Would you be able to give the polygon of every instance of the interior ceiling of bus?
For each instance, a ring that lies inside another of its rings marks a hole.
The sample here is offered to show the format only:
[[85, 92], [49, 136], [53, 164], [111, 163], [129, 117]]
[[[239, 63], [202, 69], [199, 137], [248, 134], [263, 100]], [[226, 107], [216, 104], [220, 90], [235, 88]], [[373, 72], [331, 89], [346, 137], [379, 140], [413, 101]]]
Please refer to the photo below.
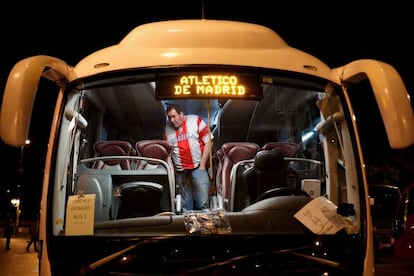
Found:
[[[295, 93], [294, 89], [288, 93], [279, 93], [278, 89], [292, 89], [288, 88], [273, 87], [265, 89], [265, 100], [260, 102], [252, 101], [241, 101], [229, 100], [224, 104], [216, 100], [204, 100], [200, 101], [192, 100], [175, 100], [159, 101], [155, 99], [153, 85], [140, 83], [138, 84], [93, 89], [87, 93], [87, 97], [97, 106], [108, 114], [118, 129], [131, 131], [132, 140], [162, 138], [162, 132], [166, 122], [165, 107], [172, 102], [178, 102], [183, 105], [186, 114], [198, 114], [206, 120], [210, 117], [210, 125], [213, 129], [216, 125], [221, 128], [213, 131], [220, 144], [227, 141], [246, 139], [248, 135], [256, 136], [263, 134], [268, 134], [279, 128], [291, 127], [286, 124], [286, 116], [295, 116], [298, 121], [301, 115], [299, 111], [300, 107], [309, 103], [309, 98], [302, 93]], [[218, 121], [216, 114], [221, 108], [223, 112]], [[260, 124], [251, 124], [259, 120]], [[254, 130], [254, 135], [250, 132]]]
[[133, 132], [137, 139], [144, 139], [159, 138], [166, 123], [165, 107], [174, 102], [182, 104], [186, 114], [197, 114], [203, 117], [207, 121], [209, 117], [212, 126], [219, 108], [217, 100], [205, 100], [201, 101], [191, 100], [173, 100], [159, 101], [155, 99], [153, 85], [139, 83], [131, 85], [111, 87], [103, 87], [91, 90], [86, 93], [86, 97], [100, 109], [108, 114], [117, 125], [118, 129], [126, 129]]

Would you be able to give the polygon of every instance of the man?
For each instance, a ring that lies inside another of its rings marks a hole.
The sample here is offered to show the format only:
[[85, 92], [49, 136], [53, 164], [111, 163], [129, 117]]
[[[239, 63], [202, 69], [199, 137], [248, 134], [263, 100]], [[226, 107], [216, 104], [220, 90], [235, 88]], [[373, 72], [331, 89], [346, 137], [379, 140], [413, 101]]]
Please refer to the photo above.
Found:
[[11, 248], [10, 249], [11, 236], [13, 235], [14, 231], [14, 224], [13, 219], [10, 218], [7, 223], [5, 229], [5, 233], [4, 233], [6, 238], [6, 242], [5, 247], [6, 250], [10, 250]]
[[207, 164], [212, 146], [212, 141], [213, 137], [208, 126], [200, 116], [191, 114], [185, 115], [181, 106], [177, 104], [171, 104], [166, 110], [168, 121], [165, 128], [164, 137], [169, 143], [173, 145], [172, 157], [176, 172], [176, 183], [179, 188], [179, 193], [182, 199], [182, 211], [197, 210], [209, 209], [209, 201], [210, 179], [207, 169]]
[[34, 252], [38, 252], [38, 243], [39, 227], [39, 223], [37, 219], [31, 226], [30, 229], [30, 234], [31, 238], [26, 247], [26, 251], [29, 252], [30, 247], [33, 243]]

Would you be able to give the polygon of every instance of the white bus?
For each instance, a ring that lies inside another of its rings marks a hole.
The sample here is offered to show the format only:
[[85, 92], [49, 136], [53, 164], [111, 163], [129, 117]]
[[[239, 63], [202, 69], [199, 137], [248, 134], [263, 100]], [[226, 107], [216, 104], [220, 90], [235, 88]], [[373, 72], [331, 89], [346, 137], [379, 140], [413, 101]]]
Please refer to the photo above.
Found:
[[[363, 151], [359, 128], [361, 118], [383, 121], [383, 133], [392, 148], [401, 149], [414, 143], [414, 119], [409, 96], [399, 74], [391, 65], [372, 59], [356, 60], [337, 68], [331, 68], [316, 57], [290, 46], [274, 31], [267, 27], [245, 22], [200, 19], [153, 22], [136, 27], [117, 44], [92, 53], [73, 66], [57, 58], [44, 55], [29, 57], [16, 63], [9, 74], [1, 106], [1, 138], [7, 145], [21, 147], [28, 137], [34, 101], [41, 78], [55, 82], [58, 93], [49, 138], [41, 193], [39, 275], [128, 275], [193, 274], [364, 275], [374, 275], [373, 231]], [[171, 162], [171, 145], [165, 144], [162, 135], [166, 122], [165, 108], [172, 103], [181, 103], [187, 114], [196, 113], [205, 118], [214, 136], [209, 168], [211, 181], [210, 209], [183, 212]], [[357, 108], [366, 97], [373, 99], [361, 108]]]

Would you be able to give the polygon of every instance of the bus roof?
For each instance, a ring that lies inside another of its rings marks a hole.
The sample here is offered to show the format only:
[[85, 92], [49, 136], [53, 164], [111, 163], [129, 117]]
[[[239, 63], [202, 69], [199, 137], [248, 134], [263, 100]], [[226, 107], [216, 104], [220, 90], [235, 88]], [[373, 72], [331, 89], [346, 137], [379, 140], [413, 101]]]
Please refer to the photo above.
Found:
[[216, 64], [279, 69], [313, 75], [327, 79], [331, 79], [331, 70], [325, 63], [313, 56], [297, 49], [291, 47], [275, 32], [267, 27], [255, 24], [235, 21], [196, 19], [192, 20], [177, 20], [148, 23], [135, 28], [121, 40], [119, 44], [108, 47], [93, 53], [81, 60], [75, 67], [75, 77], [80, 78], [100, 73], [135, 68], [146, 68], [178, 65], [200, 64], [205, 65]]

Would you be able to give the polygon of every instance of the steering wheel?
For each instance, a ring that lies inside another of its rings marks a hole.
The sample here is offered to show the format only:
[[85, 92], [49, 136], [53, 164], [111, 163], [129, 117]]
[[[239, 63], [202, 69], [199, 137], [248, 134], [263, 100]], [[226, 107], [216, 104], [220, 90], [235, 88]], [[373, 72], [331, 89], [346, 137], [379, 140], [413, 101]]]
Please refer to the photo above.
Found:
[[310, 197], [310, 195], [304, 191], [302, 190], [298, 190], [287, 187], [277, 187], [279, 188], [275, 188], [268, 190], [260, 195], [258, 196], [256, 201], [260, 201], [268, 198], [282, 196], [290, 196], [288, 195], [303, 196]]

